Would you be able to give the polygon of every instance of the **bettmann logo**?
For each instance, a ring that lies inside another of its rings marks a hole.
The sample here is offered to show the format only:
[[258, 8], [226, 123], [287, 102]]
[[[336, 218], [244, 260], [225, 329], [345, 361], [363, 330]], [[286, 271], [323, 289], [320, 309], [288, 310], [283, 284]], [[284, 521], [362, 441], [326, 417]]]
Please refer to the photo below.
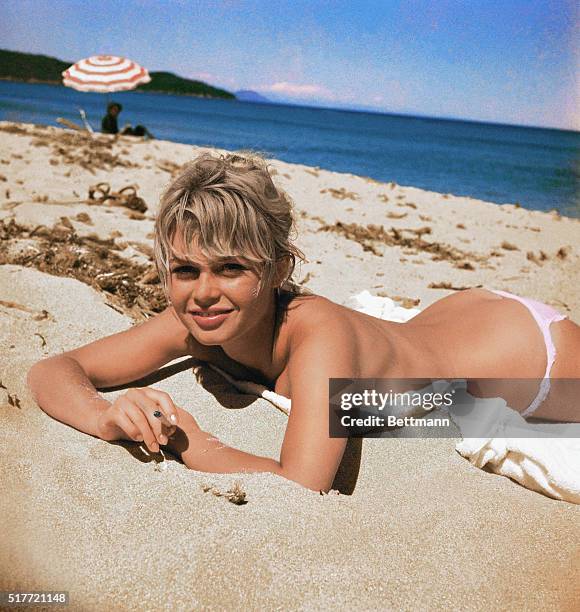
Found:
[[369, 427], [373, 428], [410, 426], [413, 427], [424, 427], [428, 426], [439, 427], [450, 427], [450, 418], [431, 418], [399, 417], [392, 415], [385, 417], [374, 415], [369, 415], [365, 417], [353, 417], [349, 415], [343, 415], [340, 422], [343, 427]]

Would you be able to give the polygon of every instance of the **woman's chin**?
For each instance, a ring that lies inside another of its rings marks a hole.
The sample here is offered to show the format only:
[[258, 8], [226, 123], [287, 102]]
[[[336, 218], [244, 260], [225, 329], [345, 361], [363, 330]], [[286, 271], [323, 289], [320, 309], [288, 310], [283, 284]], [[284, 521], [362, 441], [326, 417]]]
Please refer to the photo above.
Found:
[[191, 334], [198, 343], [205, 346], [210, 346], [221, 345], [224, 341], [220, 334], [213, 332], [201, 332], [198, 330], [190, 332]]
[[222, 345], [231, 339], [231, 335], [222, 329], [208, 330], [202, 330], [194, 326], [189, 328], [192, 336], [199, 344], [206, 346], [211, 346]]

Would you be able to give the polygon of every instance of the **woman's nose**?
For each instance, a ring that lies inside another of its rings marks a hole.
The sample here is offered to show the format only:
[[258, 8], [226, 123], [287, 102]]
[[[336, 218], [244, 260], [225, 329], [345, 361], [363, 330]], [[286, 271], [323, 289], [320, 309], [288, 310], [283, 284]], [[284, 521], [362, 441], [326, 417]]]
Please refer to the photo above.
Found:
[[193, 297], [195, 301], [201, 304], [212, 303], [219, 300], [220, 295], [219, 280], [214, 275], [206, 273], [201, 273], [193, 289]]

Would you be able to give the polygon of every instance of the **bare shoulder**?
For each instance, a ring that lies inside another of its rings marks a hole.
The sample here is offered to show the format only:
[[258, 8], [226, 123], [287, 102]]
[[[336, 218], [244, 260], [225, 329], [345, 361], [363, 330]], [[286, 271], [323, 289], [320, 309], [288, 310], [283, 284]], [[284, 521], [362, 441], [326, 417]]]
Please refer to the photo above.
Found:
[[288, 324], [296, 341], [312, 335], [319, 335], [315, 332], [323, 331], [328, 332], [329, 329], [346, 328], [350, 325], [349, 309], [339, 305], [322, 296], [313, 295], [295, 297], [288, 309]]
[[357, 352], [357, 336], [353, 332], [352, 322], [349, 309], [341, 306], [324, 297], [314, 295], [301, 297], [290, 307], [288, 321], [288, 363], [290, 372], [311, 378], [328, 376], [330, 374], [335, 377], [356, 375], [353, 369]]
[[98, 387], [115, 386], [136, 380], [143, 377], [176, 358], [194, 353], [189, 332], [180, 321], [171, 306], [162, 312], [122, 332], [108, 336], [68, 352], [64, 354], [74, 359], [80, 364], [93, 384]]

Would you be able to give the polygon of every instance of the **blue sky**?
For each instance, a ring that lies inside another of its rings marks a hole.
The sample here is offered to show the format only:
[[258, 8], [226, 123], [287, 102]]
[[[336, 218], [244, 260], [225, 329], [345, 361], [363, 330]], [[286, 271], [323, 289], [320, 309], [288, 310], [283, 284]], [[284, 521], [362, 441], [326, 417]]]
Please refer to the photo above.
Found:
[[0, 48], [50, 55], [72, 61], [98, 53], [125, 55], [152, 70], [167, 70], [231, 90], [254, 89], [275, 100], [345, 108], [367, 108], [380, 111], [580, 130], [580, 11], [573, 0], [212, 0], [201, 1], [187, 0], [0, 0]]

